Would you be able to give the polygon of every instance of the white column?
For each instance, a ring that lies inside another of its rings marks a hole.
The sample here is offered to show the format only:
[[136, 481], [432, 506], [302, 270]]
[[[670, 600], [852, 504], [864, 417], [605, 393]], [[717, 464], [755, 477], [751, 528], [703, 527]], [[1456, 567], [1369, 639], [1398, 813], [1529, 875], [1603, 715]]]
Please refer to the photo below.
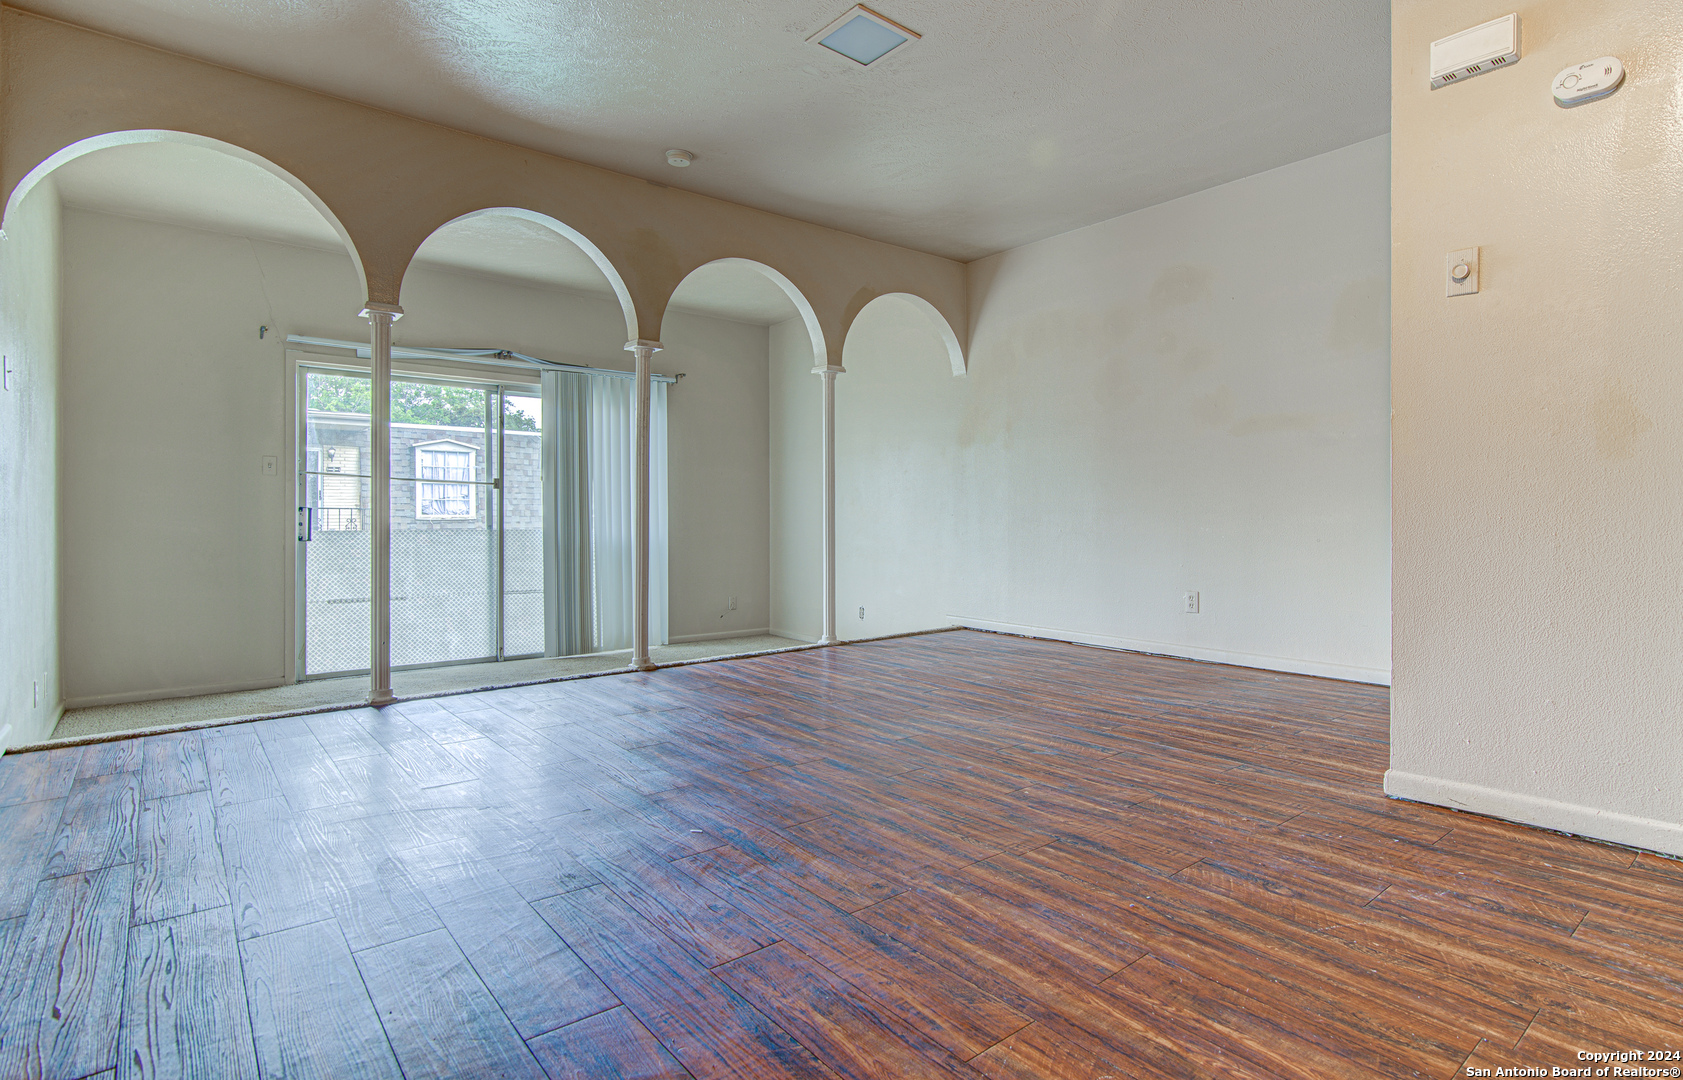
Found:
[[822, 606], [822, 632], [818, 644], [836, 643], [836, 539], [835, 504], [835, 378], [845, 370], [837, 363], [813, 369], [821, 377], [823, 402], [822, 423], [823, 459], [822, 514], [823, 551], [822, 558], [823, 587]]
[[649, 656], [650, 434], [651, 357], [663, 346], [657, 341], [637, 340], [626, 343], [625, 349], [635, 355], [634, 400], [634, 478], [633, 521], [634, 557], [631, 668], [643, 671], [655, 670]]
[[370, 502], [371, 566], [371, 681], [370, 704], [378, 706], [392, 702], [390, 654], [390, 480], [391, 476], [390, 437], [391, 326], [404, 312], [396, 305], [369, 302], [361, 314], [370, 321], [371, 333]]

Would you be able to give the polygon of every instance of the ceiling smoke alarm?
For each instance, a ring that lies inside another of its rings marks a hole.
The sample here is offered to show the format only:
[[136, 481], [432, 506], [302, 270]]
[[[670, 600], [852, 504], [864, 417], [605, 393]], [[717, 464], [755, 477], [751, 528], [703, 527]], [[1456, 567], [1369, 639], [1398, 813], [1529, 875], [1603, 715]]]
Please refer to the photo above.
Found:
[[687, 150], [679, 149], [668, 149], [665, 155], [667, 163], [672, 166], [678, 168], [688, 167], [695, 160], [695, 155]]

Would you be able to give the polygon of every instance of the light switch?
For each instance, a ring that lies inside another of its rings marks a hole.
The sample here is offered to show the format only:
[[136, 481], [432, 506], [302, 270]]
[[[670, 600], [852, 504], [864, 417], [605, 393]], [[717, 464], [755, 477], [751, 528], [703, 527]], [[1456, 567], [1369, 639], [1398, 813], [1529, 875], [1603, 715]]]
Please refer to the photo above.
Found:
[[278, 456], [265, 456], [263, 459], [263, 475], [268, 476], [274, 476], [278, 475]]
[[1446, 258], [1446, 296], [1450, 297], [1475, 294], [1479, 292], [1479, 259], [1480, 249], [1478, 247], [1450, 252]]

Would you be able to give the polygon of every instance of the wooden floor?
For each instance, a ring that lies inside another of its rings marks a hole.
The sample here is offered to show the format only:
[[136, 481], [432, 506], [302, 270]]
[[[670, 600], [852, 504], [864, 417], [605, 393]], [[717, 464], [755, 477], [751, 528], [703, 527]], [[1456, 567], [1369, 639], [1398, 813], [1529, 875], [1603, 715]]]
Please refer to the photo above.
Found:
[[1502, 1065], [1578, 1066], [1577, 1051], [1683, 1048], [1683, 864], [1381, 797], [1388, 697], [1381, 688], [958, 632], [253, 724], [7, 757], [0, 771], [0, 1003], [0, 1077], [689, 1077], [1447, 1077]]

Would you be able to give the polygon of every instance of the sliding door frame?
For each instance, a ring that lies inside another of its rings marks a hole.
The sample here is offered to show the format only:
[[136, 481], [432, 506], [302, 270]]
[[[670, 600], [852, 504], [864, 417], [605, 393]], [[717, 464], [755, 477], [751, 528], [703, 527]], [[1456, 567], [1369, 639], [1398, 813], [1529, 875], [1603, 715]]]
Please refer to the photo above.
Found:
[[[371, 367], [346, 356], [286, 350], [287, 400], [294, 420], [288, 426], [287, 458], [292, 468], [290, 523], [293, 557], [288, 560], [286, 588], [292, 599], [286, 606], [287, 680], [297, 682], [368, 675], [370, 668], [325, 672], [309, 672], [305, 659], [307, 628], [305, 546], [296, 508], [306, 506], [307, 380], [311, 373], [371, 378]], [[545, 649], [512, 656], [505, 653], [507, 610], [506, 581], [507, 401], [510, 396], [541, 397], [539, 382], [495, 376], [501, 373], [443, 373], [407, 363], [392, 374], [392, 382], [423, 382], [438, 385], [468, 387], [486, 392], [486, 410], [495, 410], [495, 428], [487, 424], [487, 438], [495, 437], [495, 476], [491, 472], [491, 455], [487, 446], [486, 480], [469, 481], [473, 486], [487, 488], [494, 499], [496, 545], [491, 567], [494, 593], [493, 654], [481, 657], [391, 666], [393, 672], [544, 657]], [[540, 513], [545, 550], [553, 543], [549, 514]], [[544, 457], [554, 434], [544, 428], [540, 458]], [[545, 611], [552, 605], [545, 574]], [[391, 483], [419, 482], [392, 477]], [[488, 499], [487, 518], [493, 511]]]

